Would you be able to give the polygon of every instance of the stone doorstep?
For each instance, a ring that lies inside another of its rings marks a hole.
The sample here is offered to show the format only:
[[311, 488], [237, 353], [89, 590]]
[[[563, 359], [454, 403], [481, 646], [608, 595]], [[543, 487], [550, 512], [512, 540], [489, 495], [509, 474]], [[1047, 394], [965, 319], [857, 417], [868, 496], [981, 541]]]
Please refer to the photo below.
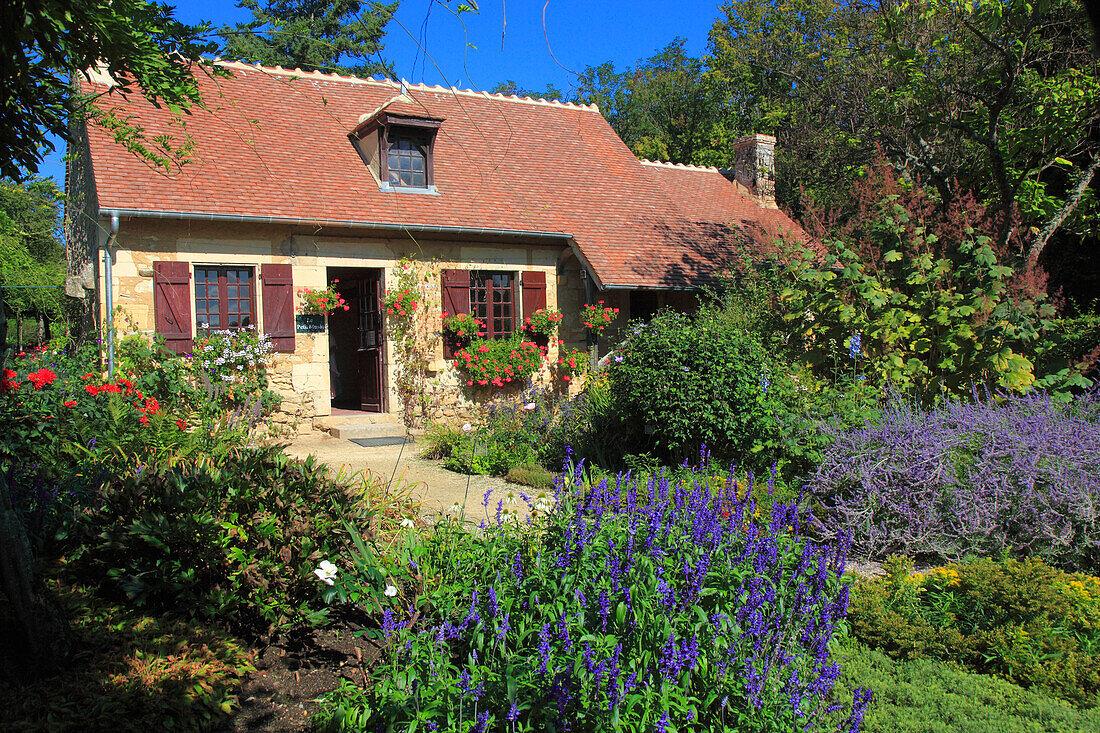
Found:
[[388, 437], [400, 437], [405, 435], [405, 427], [402, 421], [397, 415], [385, 413], [364, 413], [354, 416], [326, 416], [313, 419], [315, 429], [327, 432], [334, 437], [344, 439]]

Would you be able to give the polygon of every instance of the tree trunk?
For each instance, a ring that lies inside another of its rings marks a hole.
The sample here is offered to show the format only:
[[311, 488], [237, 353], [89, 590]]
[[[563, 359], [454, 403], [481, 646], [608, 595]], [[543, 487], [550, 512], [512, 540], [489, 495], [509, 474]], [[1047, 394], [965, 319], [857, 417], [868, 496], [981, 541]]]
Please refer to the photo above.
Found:
[[[38, 575], [24, 525], [12, 502], [4, 473], [0, 469], [0, 587], [9, 600], [14, 618], [21, 630], [25, 647], [36, 671], [45, 672], [58, 668], [69, 658], [72, 650], [72, 636], [66, 619], [56, 599]], [[0, 370], [6, 362], [6, 344], [7, 322], [2, 303], [0, 303]]]
[[1037, 265], [1039, 258], [1050, 238], [1073, 212], [1076, 208], [1100, 166], [1100, 153], [1091, 159], [1090, 164], [1082, 173], [1064, 204], [1047, 223], [1028, 249], [1026, 258], [1027, 266], [1029, 270]]

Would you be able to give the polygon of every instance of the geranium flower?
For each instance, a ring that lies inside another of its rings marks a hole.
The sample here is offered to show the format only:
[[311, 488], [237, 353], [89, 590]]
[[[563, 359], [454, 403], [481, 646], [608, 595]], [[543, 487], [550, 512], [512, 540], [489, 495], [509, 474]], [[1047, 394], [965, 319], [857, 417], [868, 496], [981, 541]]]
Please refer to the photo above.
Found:
[[76, 400], [68, 400], [63, 403], [63, 406], [70, 408], [76, 407], [78, 403], [77, 402]]
[[42, 368], [37, 371], [28, 374], [27, 378], [34, 386], [35, 390], [41, 390], [42, 388], [51, 384], [56, 380], [56, 374], [52, 371], [46, 368]]

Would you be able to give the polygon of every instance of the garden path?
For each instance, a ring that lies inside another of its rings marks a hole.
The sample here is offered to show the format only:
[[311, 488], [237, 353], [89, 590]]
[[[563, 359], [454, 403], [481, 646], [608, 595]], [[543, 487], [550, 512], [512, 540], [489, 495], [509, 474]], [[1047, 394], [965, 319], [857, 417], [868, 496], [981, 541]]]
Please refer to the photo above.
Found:
[[317, 431], [297, 436], [286, 448], [287, 454], [300, 458], [310, 455], [327, 464], [334, 475], [342, 469], [346, 473], [369, 471], [388, 480], [393, 476], [396, 491], [411, 485], [412, 498], [423, 503], [421, 514], [426, 518], [449, 509], [452, 505], [466, 503], [468, 516], [477, 519], [485, 512], [481, 504], [484, 491], [491, 489], [501, 495], [523, 488], [506, 483], [502, 478], [483, 476], [467, 476], [444, 469], [440, 462], [419, 458], [420, 446], [414, 443], [367, 447]]

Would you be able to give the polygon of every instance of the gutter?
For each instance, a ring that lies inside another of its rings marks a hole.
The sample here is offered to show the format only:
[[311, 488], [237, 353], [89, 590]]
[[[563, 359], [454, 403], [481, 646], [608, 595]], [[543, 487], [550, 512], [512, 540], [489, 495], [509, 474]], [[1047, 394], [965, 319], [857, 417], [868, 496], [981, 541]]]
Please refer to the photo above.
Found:
[[443, 233], [448, 234], [471, 234], [546, 239], [572, 240], [572, 234], [529, 230], [515, 230], [475, 227], [432, 225], [413, 225], [351, 220], [333, 220], [286, 217], [171, 211], [102, 208], [99, 213], [110, 215], [114, 218], [121, 216], [139, 218], [168, 219], [265, 224], [300, 225], [322, 227], [367, 228], [386, 231]]
[[[412, 224], [412, 225], [354, 220], [335, 220], [289, 217], [153, 210], [102, 208], [99, 213], [112, 216], [112, 241], [117, 229], [117, 219], [121, 217], [243, 223], [345, 228], [360, 228], [398, 232], [422, 232], [443, 234], [482, 235], [519, 238], [561, 240], [568, 243], [574, 254], [599, 290], [631, 290], [644, 289], [632, 285], [604, 283], [583, 253], [571, 233], [456, 226]], [[668, 286], [657, 289], [663, 290], [691, 292], [699, 289], [688, 286]]]
[[108, 378], [113, 379], [115, 362], [114, 355], [113, 291], [112, 258], [110, 249], [116, 240], [120, 222], [118, 213], [112, 213], [110, 231], [109, 235], [103, 247], [105, 266], [105, 284], [106, 324], [105, 335], [107, 343]]

